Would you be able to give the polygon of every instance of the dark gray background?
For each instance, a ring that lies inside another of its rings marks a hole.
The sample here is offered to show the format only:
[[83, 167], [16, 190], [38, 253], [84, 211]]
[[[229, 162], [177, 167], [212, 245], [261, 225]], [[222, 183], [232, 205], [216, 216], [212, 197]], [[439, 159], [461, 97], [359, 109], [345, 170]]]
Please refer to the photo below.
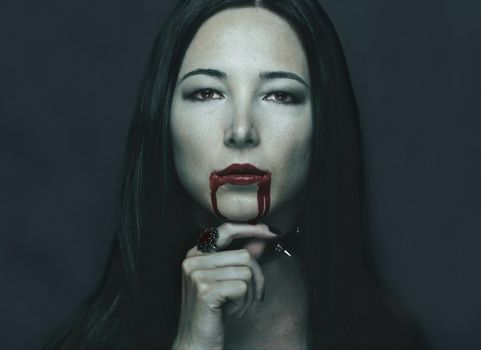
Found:
[[[97, 284], [106, 261], [112, 229], [115, 186], [127, 131], [142, 71], [155, 34], [172, 5], [170, 1], [41, 1], [3, 0], [0, 4], [0, 185], [0, 278], [0, 349], [35, 349], [43, 343], [51, 330], [66, 320], [80, 302]], [[383, 284], [394, 293], [419, 323], [431, 349], [481, 349], [481, 211], [480, 120], [481, 4], [480, 0], [323, 0], [343, 42], [360, 108], [365, 154], [370, 234], [379, 272]]]

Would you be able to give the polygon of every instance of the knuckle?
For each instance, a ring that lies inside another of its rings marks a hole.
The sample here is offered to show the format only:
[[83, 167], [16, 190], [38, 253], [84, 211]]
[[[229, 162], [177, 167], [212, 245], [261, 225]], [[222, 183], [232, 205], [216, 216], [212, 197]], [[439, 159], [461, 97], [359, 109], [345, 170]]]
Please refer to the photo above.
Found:
[[188, 259], [184, 259], [186, 260], [183, 260], [182, 265], [182, 272], [186, 275], [188, 275], [190, 272], [190, 267], [191, 267], [190, 263]]
[[232, 230], [233, 226], [233, 224], [229, 222], [225, 222], [227, 223], [223, 223], [220, 227], [221, 227], [227, 230]]
[[250, 280], [252, 278], [252, 274], [253, 274], [251, 269], [247, 267], [242, 267], [241, 270], [242, 275], [246, 278], [244, 279]]
[[196, 270], [191, 272], [190, 277], [193, 282], [199, 284], [202, 278], [202, 274], [203, 275], [201, 270]]
[[195, 260], [191, 258], [187, 258], [183, 260], [182, 265], [182, 270], [185, 275], [189, 275], [195, 267]]
[[238, 290], [242, 293], [246, 293], [248, 288], [247, 283], [244, 281], [238, 281], [238, 287], [237, 285]]
[[185, 258], [188, 258], [192, 256], [197, 249], [197, 247], [194, 247], [188, 251], [187, 252], [185, 256]]
[[203, 282], [199, 282], [197, 285], [197, 294], [200, 299], [206, 299], [208, 293], [210, 289], [210, 287], [208, 283]]
[[249, 253], [247, 249], [240, 249], [239, 252], [239, 256], [241, 260], [245, 263], [248, 263], [251, 259], [250, 253]]

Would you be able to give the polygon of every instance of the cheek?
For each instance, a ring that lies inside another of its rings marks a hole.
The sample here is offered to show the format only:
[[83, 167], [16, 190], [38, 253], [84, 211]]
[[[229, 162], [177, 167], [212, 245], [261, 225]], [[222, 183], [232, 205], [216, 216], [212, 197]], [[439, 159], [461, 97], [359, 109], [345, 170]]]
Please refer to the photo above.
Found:
[[[277, 136], [278, 140], [274, 145], [272, 151], [280, 155], [278, 173], [278, 179], [273, 180], [273, 185], [280, 191], [287, 191], [289, 196], [293, 195], [301, 189], [306, 181], [309, 169], [311, 154], [311, 150], [312, 128], [308, 125], [298, 125], [288, 129], [284, 128], [283, 136]], [[287, 129], [289, 133], [284, 133]]]
[[193, 169], [198, 169], [199, 163], [198, 165], [196, 154], [192, 154], [200, 149], [197, 143], [198, 137], [196, 134], [197, 129], [191, 127], [191, 120], [186, 116], [179, 113], [173, 105], [171, 116], [171, 132], [173, 157], [177, 174], [180, 180], [187, 188], [191, 187], [190, 184], [194, 182], [196, 175], [196, 171]]
[[203, 159], [209, 158], [219, 141], [218, 131], [219, 121], [219, 112], [211, 110], [205, 107], [196, 107], [190, 106], [188, 102], [183, 102], [177, 101], [180, 97], [173, 101], [171, 116], [171, 132], [174, 151], [174, 156], [182, 156], [182, 158], [191, 158], [197, 160], [200, 164]]
[[186, 110], [173, 107], [171, 115], [171, 131], [174, 165], [175, 163], [176, 172], [180, 182], [190, 195], [200, 201], [206, 200], [208, 192], [210, 169], [215, 164], [216, 152], [215, 144], [219, 142], [214, 136], [212, 128], [212, 121], [207, 118], [200, 118]]
[[294, 186], [298, 187], [302, 187], [306, 179], [309, 168], [310, 160], [310, 138], [303, 139], [299, 139], [290, 149], [289, 158], [286, 162], [290, 166], [286, 169], [289, 175], [286, 179], [295, 185]]

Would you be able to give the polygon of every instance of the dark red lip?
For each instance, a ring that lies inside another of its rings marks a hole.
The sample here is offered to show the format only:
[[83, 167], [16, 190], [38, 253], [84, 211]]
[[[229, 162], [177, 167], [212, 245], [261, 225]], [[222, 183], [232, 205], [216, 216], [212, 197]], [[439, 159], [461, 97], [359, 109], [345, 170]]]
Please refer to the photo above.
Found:
[[270, 180], [270, 173], [266, 171], [259, 169], [253, 165], [248, 163], [241, 164], [237, 163], [234, 163], [222, 170], [218, 171], [214, 171], [211, 175], [210, 180], [211, 184], [211, 188], [218, 187], [226, 184], [241, 185], [248, 185], [257, 183], [258, 184], [265, 183]]
[[259, 169], [253, 165], [248, 163], [240, 164], [238, 163], [234, 163], [222, 170], [213, 173], [217, 175], [217, 176], [238, 175], [254, 175], [261, 176], [269, 174], [267, 173], [269, 172], [265, 171]]
[[253, 165], [248, 163], [238, 164], [240, 163], [235, 163], [219, 171], [213, 171], [211, 174], [209, 179], [211, 192], [211, 200], [214, 212], [221, 218], [225, 218], [219, 210], [217, 206], [217, 202], [216, 191], [222, 186], [227, 184], [240, 185], [246, 185], [257, 184], [258, 214], [253, 220], [257, 219], [268, 214], [270, 206], [270, 195], [271, 173], [267, 171], [259, 169]]

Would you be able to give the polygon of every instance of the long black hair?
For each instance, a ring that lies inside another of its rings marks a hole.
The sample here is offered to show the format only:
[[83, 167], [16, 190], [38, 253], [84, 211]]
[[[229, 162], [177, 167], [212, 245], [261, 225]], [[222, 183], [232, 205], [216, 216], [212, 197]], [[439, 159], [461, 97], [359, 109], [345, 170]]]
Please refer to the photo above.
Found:
[[316, 0], [181, 0], [161, 29], [155, 42], [141, 88], [136, 109], [129, 132], [120, 184], [118, 224], [103, 282], [82, 306], [77, 317], [54, 337], [49, 346], [53, 348], [170, 348], [177, 332], [181, 291], [181, 262], [187, 250], [194, 244], [197, 234], [190, 221], [189, 198], [178, 181], [173, 162], [169, 121], [171, 102], [181, 63], [188, 47], [198, 29], [208, 18], [224, 9], [246, 7], [262, 7], [286, 19], [299, 36], [306, 55], [310, 74], [313, 121], [312, 158], [306, 193], [306, 206], [301, 219], [303, 230], [301, 256], [308, 291], [310, 347], [318, 349], [401, 349], [414, 347], [414, 341], [407, 326], [372, 280], [362, 226], [362, 183], [359, 120], [346, 64], [338, 38], [328, 17]]

